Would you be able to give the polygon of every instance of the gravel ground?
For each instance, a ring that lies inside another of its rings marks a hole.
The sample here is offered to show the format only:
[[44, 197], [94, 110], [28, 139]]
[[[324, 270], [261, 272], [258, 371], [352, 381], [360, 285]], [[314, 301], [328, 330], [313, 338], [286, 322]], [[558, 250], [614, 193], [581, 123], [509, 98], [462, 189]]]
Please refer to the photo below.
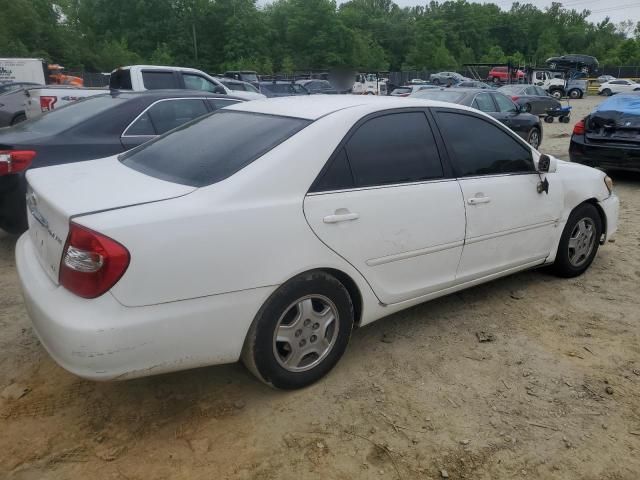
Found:
[[[640, 176], [618, 175], [615, 179], [622, 205], [620, 230], [615, 243], [608, 243], [599, 253], [591, 269], [580, 278], [563, 281], [538, 270], [519, 274], [407, 310], [355, 332], [346, 356], [326, 379], [305, 390], [286, 393], [272, 390], [255, 381], [240, 365], [215, 367], [119, 383], [91, 383], [72, 376], [52, 362], [35, 337], [23, 306], [14, 267], [14, 238], [0, 233], [0, 479], [21, 479], [295, 479], [494, 479], [503, 478], [636, 480], [640, 473], [640, 208]], [[546, 125], [542, 150], [565, 158], [571, 126], [599, 100], [591, 98], [573, 103], [578, 113], [570, 125]], [[476, 332], [492, 334], [493, 341], [479, 343]]]

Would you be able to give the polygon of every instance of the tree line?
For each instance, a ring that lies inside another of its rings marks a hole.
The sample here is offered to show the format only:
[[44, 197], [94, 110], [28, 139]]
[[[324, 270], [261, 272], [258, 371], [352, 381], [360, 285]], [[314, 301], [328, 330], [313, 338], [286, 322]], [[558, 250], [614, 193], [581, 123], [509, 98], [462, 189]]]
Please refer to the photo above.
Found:
[[543, 10], [531, 4], [515, 2], [508, 11], [493, 4], [471, 3], [465, 0], [426, 3], [422, 6], [401, 8], [391, 0], [353, 0], [339, 4], [332, 0], [276, 0], [262, 7], [253, 0], [0, 0], [0, 57], [39, 57], [64, 65], [68, 70], [109, 71], [118, 66], [139, 63], [190, 66], [214, 73], [226, 70], [251, 69], [264, 74], [345, 67], [365, 71], [458, 69], [464, 63], [487, 62], [542, 65], [547, 57], [568, 53], [582, 53], [596, 56], [603, 65], [640, 65], [640, 24], [630, 21], [614, 24], [609, 19], [596, 23], [588, 21], [589, 11], [565, 8], [558, 2]]

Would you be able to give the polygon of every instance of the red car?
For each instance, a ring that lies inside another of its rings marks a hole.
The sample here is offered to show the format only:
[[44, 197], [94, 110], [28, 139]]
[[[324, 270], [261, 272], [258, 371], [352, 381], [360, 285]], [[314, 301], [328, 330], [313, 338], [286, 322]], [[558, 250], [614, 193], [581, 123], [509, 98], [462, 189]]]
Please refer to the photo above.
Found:
[[[493, 67], [490, 71], [488, 75], [488, 80], [497, 83], [503, 83], [508, 81], [508, 67]], [[519, 70], [512, 70], [512, 81], [517, 80], [517, 81], [525, 79], [525, 74], [522, 70], [518, 69]]]

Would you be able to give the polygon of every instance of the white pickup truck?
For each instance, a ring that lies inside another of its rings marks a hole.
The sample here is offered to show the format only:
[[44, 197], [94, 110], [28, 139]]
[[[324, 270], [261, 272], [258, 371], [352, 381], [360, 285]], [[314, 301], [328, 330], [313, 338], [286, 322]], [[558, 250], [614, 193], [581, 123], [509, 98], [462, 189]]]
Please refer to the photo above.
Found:
[[[163, 66], [136, 65], [117, 68], [111, 74], [108, 88], [114, 90], [126, 90], [139, 91], [159, 89], [180, 89], [199, 90], [222, 94], [227, 94], [250, 100], [266, 98], [263, 94], [244, 91], [233, 91], [214, 78], [199, 70], [190, 68]], [[28, 119], [85, 97], [108, 92], [107, 88], [78, 88], [59, 86], [49, 86], [26, 90], [26, 97], [25, 112]]]

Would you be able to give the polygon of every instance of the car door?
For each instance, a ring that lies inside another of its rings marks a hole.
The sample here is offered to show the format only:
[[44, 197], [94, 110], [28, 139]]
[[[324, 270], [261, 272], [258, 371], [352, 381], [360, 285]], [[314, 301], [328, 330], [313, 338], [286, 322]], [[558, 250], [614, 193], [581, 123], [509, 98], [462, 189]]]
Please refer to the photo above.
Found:
[[438, 145], [425, 111], [421, 109], [403, 110], [369, 116], [357, 124], [338, 147], [305, 198], [304, 213], [309, 224], [321, 241], [356, 268], [366, 279], [381, 302], [391, 304], [418, 297], [453, 285], [463, 245], [465, 226], [465, 212], [460, 188], [451, 174], [450, 167], [441, 161]]
[[494, 122], [473, 113], [438, 109], [436, 117], [465, 201], [467, 223], [464, 248], [455, 283], [463, 283], [501, 272], [542, 263], [553, 250], [563, 203], [560, 182], [556, 182], [554, 173], [546, 176], [550, 184], [549, 193], [537, 193], [540, 176], [534, 169], [533, 152], [524, 142]]
[[498, 107], [498, 114], [491, 114], [523, 138], [527, 139], [531, 126], [530, 122], [531, 117], [528, 115], [521, 114], [518, 106], [509, 98], [502, 94], [497, 92], [490, 93]]
[[142, 112], [123, 132], [121, 136], [121, 143], [127, 150], [146, 142], [155, 137], [209, 112], [209, 109], [202, 98], [184, 98], [182, 99], [164, 99], [156, 101]]

